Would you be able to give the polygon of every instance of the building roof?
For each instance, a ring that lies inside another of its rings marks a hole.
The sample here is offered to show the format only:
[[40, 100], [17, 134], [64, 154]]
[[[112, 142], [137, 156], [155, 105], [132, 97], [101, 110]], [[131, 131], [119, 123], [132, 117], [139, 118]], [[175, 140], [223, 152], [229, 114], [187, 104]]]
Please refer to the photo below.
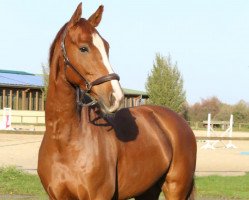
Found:
[[8, 86], [25, 87], [33, 87], [35, 88], [44, 86], [43, 81], [43, 77], [38, 75], [36, 75], [29, 73], [21, 71], [4, 70], [0, 70], [0, 85], [4, 86]]
[[16, 74], [29, 75], [36, 75], [34, 74], [22, 71], [12, 70], [8, 70], [0, 69], [0, 73], [5, 73]]
[[132, 96], [139, 96], [137, 95], [144, 97], [148, 97], [148, 94], [146, 92], [137, 90], [135, 90], [131, 89], [123, 88], [122, 87], [124, 94]]

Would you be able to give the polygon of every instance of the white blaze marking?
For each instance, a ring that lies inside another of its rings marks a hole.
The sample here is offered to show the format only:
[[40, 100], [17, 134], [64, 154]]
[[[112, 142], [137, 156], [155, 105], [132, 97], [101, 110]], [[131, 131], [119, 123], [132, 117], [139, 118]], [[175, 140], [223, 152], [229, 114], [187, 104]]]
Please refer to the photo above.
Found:
[[[93, 43], [98, 49], [102, 57], [103, 63], [107, 69], [109, 73], [114, 73], [114, 72], [110, 64], [105, 48], [104, 43], [100, 36], [96, 33], [95, 33], [91, 36], [93, 36]], [[123, 93], [119, 83], [117, 80], [111, 80], [111, 83], [114, 91], [113, 94], [115, 96], [116, 100], [115, 105], [113, 105], [113, 109], [118, 106], [118, 108], [123, 97]]]

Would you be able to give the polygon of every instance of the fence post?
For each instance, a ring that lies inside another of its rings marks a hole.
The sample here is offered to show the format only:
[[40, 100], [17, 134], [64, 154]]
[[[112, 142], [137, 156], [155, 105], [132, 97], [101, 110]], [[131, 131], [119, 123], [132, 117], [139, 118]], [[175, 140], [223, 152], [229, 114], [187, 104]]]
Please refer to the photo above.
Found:
[[[207, 132], [207, 137], [209, 138], [211, 135], [211, 115], [209, 112], [208, 117]], [[211, 144], [210, 140], [207, 140], [205, 145], [202, 146], [201, 149], [215, 149], [213, 145]]]
[[[234, 122], [233, 121], [233, 115], [231, 115], [230, 118], [230, 122], [228, 131], [228, 135], [231, 139], [233, 131], [233, 126]], [[236, 147], [233, 143], [232, 145], [232, 140], [229, 140], [229, 142], [226, 146], [226, 148], [236, 148]]]

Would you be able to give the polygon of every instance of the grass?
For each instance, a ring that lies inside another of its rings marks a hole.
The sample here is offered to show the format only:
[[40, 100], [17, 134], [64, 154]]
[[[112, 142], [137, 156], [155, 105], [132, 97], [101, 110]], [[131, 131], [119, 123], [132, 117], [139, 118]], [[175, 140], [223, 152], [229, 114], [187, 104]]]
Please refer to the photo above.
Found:
[[22, 171], [18, 169], [15, 167], [1, 167], [0, 170], [0, 195], [12, 196], [13, 195], [22, 195], [33, 196], [35, 200], [36, 199], [47, 199], [46, 196], [45, 192], [43, 188], [37, 175], [33, 175]]
[[[196, 180], [197, 199], [201, 199], [205, 198], [210, 199], [238, 199], [243, 200], [248, 199], [249, 195], [249, 172], [245, 176], [227, 177], [219, 176], [197, 177]], [[26, 199], [36, 199], [43, 200], [48, 199], [46, 194], [43, 188], [37, 175], [33, 175], [22, 171], [14, 167], [0, 167], [0, 200], [4, 194], [9, 197], [16, 195], [25, 195], [32, 197]]]
[[241, 176], [235, 176], [237, 177], [228, 176], [227, 177], [219, 176], [198, 177], [196, 179], [197, 197], [210, 197], [222, 199], [239, 199], [244, 200], [249, 198], [249, 173], [245, 174], [247, 175]]

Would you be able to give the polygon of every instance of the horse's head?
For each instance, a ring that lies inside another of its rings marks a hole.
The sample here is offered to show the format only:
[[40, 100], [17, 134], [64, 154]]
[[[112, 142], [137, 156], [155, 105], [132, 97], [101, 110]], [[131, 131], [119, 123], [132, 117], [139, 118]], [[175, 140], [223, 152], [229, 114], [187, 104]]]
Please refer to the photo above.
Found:
[[61, 35], [61, 53], [64, 60], [65, 70], [64, 68], [65, 77], [70, 83], [79, 87], [84, 91], [85, 91], [99, 103], [102, 112], [107, 113], [112, 113], [116, 111], [120, 108], [123, 101], [123, 93], [119, 83], [119, 76], [113, 72], [113, 70], [109, 62], [109, 44], [103, 39], [95, 28], [100, 24], [103, 11], [103, 6], [100, 6], [96, 12], [87, 20], [81, 17], [82, 9], [82, 5], [80, 3], [70, 20], [65, 26], [62, 34]]

